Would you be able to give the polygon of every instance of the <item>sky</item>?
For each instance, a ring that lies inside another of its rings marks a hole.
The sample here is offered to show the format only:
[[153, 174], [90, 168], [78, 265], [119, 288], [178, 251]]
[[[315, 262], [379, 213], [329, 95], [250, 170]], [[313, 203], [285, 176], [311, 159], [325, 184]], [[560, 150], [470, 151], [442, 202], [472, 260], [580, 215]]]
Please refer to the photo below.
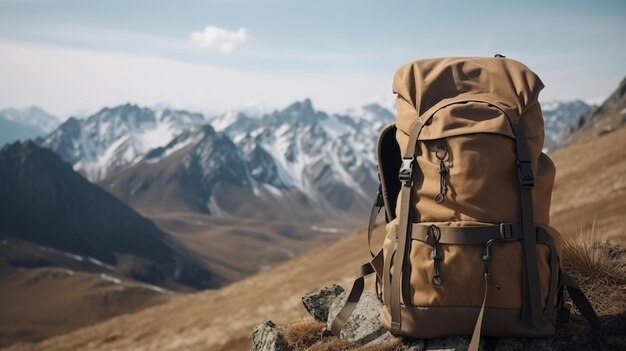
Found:
[[601, 103], [626, 75], [626, 1], [537, 1], [418, 1], [320, 0], [315, 1], [263, 0], [176, 1], [156, 0], [121, 1], [61, 0], [0, 0], [0, 107], [20, 108], [36, 105], [62, 118], [94, 112], [103, 107], [129, 102], [146, 106], [163, 105], [210, 113], [246, 107], [282, 108], [296, 100], [311, 98], [315, 107], [331, 112], [341, 112], [373, 101], [392, 106], [391, 80], [396, 69], [404, 63], [421, 58], [444, 56], [492, 56], [499, 53], [523, 62], [538, 74], [546, 86], [540, 97], [541, 101], [582, 99], [588, 102]]

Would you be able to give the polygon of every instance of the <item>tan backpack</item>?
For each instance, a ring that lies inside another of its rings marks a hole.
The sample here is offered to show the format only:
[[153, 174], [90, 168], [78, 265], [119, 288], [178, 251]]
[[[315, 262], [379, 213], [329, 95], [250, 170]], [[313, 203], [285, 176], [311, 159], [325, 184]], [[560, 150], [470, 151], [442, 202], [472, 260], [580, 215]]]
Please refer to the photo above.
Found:
[[493, 58], [442, 58], [421, 60], [402, 66], [394, 77], [393, 90], [396, 95], [397, 120], [382, 131], [377, 148], [378, 167], [381, 184], [370, 222], [369, 241], [377, 212], [384, 206], [388, 223], [383, 247], [361, 270], [345, 305], [333, 322], [331, 330], [337, 337], [363, 291], [365, 275], [375, 273], [377, 290], [384, 306], [380, 313], [380, 322], [395, 335], [424, 339], [458, 335], [472, 335], [470, 350], [476, 350], [481, 336], [535, 337], [553, 335], [558, 323], [568, 319], [569, 313], [564, 304], [563, 289], [567, 289], [572, 300], [594, 328], [599, 328], [599, 321], [591, 306], [574, 281], [560, 269], [561, 236], [549, 223], [549, 211], [555, 172], [554, 164], [542, 151], [544, 139], [543, 116], [537, 99], [543, 84], [533, 72], [519, 62], [498, 55]]

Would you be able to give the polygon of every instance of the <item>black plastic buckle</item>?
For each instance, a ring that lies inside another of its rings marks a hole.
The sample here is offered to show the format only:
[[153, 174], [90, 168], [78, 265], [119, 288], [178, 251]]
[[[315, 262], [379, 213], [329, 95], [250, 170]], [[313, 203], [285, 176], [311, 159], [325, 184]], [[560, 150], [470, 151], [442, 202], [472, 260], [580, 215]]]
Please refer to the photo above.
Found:
[[413, 166], [414, 158], [410, 157], [412, 158], [404, 158], [402, 159], [402, 163], [399, 172], [399, 178], [400, 182], [404, 183], [405, 186], [409, 186], [412, 179]]
[[501, 240], [506, 241], [518, 240], [517, 234], [517, 229], [516, 231], [517, 226], [516, 223], [501, 223], [500, 226], [500, 236]]
[[529, 161], [517, 161], [519, 178], [520, 184], [523, 187], [534, 187], [534, 176], [532, 171], [531, 162]]

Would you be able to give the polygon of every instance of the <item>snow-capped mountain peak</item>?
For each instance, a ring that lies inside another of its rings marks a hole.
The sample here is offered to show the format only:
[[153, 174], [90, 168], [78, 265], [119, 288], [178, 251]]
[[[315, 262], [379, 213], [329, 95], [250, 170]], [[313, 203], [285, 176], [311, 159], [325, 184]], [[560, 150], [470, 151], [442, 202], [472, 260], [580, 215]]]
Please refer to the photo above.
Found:
[[46, 112], [40, 108], [35, 106], [33, 106], [23, 109], [16, 109], [10, 108], [1, 110], [0, 115], [4, 118], [8, 120], [37, 128], [46, 133], [51, 131], [57, 127], [60, 122], [58, 118]]
[[572, 101], [549, 101], [541, 103], [542, 111], [544, 119], [545, 139], [544, 146], [544, 150], [548, 151], [556, 146], [563, 131], [573, 124], [577, 123], [577, 119], [587, 114], [593, 107], [580, 100], [574, 100]]
[[64, 123], [56, 130], [47, 136], [38, 140], [40, 145], [50, 148], [59, 154], [65, 160], [73, 164], [74, 169], [84, 174], [89, 180], [96, 181], [103, 179], [110, 173], [127, 165], [136, 162], [150, 150], [167, 145], [174, 137], [205, 122], [203, 115], [188, 112], [168, 109], [156, 112], [148, 108], [144, 108], [131, 104], [126, 104], [110, 108], [105, 108], [84, 120], [71, 118]]

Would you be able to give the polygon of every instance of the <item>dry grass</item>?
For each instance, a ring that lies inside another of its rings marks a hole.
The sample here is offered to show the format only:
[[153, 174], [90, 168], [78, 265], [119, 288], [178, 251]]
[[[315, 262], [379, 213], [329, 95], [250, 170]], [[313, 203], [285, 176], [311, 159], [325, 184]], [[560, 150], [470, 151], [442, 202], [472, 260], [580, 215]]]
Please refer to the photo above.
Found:
[[[626, 248], [608, 242], [596, 241], [593, 230], [587, 234], [579, 233], [563, 243], [562, 261], [563, 269], [575, 278], [590, 300], [601, 320], [603, 328], [601, 333], [590, 338], [588, 323], [575, 310], [569, 325], [559, 330], [553, 341], [554, 348], [558, 350], [626, 350], [626, 283]], [[396, 351], [401, 345], [401, 340], [397, 339], [373, 346], [361, 346], [341, 340], [324, 333], [324, 324], [308, 317], [289, 323], [284, 329], [286, 338], [295, 351], [329, 351], [333, 350], [358, 351]]]
[[362, 346], [343, 340], [333, 337], [324, 331], [325, 324], [307, 316], [289, 323], [284, 329], [284, 334], [285, 338], [294, 351], [388, 351], [393, 351], [397, 349], [400, 344], [400, 340], [396, 339], [374, 345], [366, 346]]
[[563, 243], [562, 260], [563, 269], [573, 277], [585, 292], [599, 315], [621, 314], [626, 313], [626, 249], [621, 246], [615, 245], [605, 241], [597, 241], [593, 227], [588, 233], [579, 232], [576, 236], [567, 240]]

